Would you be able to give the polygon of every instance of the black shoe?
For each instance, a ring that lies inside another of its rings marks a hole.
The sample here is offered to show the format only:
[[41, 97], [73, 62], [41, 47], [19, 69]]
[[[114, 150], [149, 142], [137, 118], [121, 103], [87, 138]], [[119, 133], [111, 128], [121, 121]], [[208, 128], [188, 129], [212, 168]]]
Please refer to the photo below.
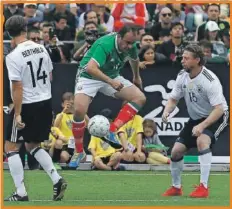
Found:
[[123, 165], [120, 165], [116, 168], [112, 170], [114, 171], [125, 171], [126, 169]]
[[14, 193], [10, 196], [4, 199], [4, 201], [29, 201], [28, 195], [21, 197], [23, 196], [19, 196], [16, 192]]
[[64, 197], [64, 193], [67, 187], [67, 183], [62, 177], [53, 187], [53, 199], [54, 201], [58, 201], [62, 199]]

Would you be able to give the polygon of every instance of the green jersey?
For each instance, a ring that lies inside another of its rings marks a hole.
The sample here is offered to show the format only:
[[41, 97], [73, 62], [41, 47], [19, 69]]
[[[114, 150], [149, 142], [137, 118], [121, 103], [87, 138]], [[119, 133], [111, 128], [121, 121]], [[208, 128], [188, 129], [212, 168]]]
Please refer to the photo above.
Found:
[[95, 42], [88, 51], [83, 58], [80, 63], [80, 66], [78, 70], [80, 70], [80, 77], [91, 78], [89, 79], [94, 79], [91, 75], [86, 72], [85, 69], [90, 59], [93, 59], [97, 63], [100, 70], [106, 75], [113, 79], [118, 76], [125, 63], [130, 59], [136, 60], [138, 57], [137, 49], [135, 43], [133, 46], [127, 53], [121, 52], [119, 51], [117, 43], [117, 35], [116, 33], [112, 33], [102, 37], [95, 41]]

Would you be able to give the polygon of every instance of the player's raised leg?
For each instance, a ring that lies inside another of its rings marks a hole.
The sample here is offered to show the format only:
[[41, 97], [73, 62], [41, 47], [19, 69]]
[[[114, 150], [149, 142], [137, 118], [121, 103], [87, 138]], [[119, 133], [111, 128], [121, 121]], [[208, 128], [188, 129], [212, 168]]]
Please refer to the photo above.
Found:
[[[128, 101], [122, 108], [116, 118], [111, 124], [110, 129], [110, 134], [106, 137], [102, 138], [103, 140], [108, 141], [111, 145], [112, 146], [116, 147], [117, 143], [117, 140], [114, 134], [117, 130], [133, 118], [141, 108], [142, 108], [146, 101], [146, 99], [145, 95], [141, 92], [139, 88], [134, 85], [127, 80], [120, 76], [115, 79], [119, 80], [125, 87], [118, 92], [114, 92], [114, 96], [125, 101]], [[110, 91], [115, 91], [111, 88], [110, 88], [106, 90], [105, 94], [110, 95]]]
[[177, 142], [175, 142], [173, 149], [172, 147], [171, 156], [171, 162], [170, 166], [172, 179], [172, 186], [162, 195], [165, 196], [180, 196], [183, 194], [181, 184], [181, 175], [183, 168], [183, 162], [184, 164], [183, 158], [184, 154], [186, 151], [187, 150], [185, 145], [181, 143]]
[[212, 153], [210, 147], [211, 142], [211, 138], [207, 135], [205, 134], [201, 134], [197, 139], [197, 147], [199, 152], [200, 170], [200, 184], [196, 188], [190, 195], [190, 197], [197, 198], [204, 198], [208, 197], [209, 193], [208, 186], [208, 181], [210, 173], [211, 164], [212, 158]]
[[75, 147], [76, 151], [72, 157], [70, 162], [69, 165], [69, 166], [74, 168], [78, 167], [80, 162], [84, 156], [83, 147], [83, 140], [86, 124], [85, 120], [85, 116], [87, 112], [89, 105], [91, 101], [91, 97], [83, 93], [78, 93], [75, 95], [74, 102], [74, 115], [73, 119], [72, 130], [75, 141]]

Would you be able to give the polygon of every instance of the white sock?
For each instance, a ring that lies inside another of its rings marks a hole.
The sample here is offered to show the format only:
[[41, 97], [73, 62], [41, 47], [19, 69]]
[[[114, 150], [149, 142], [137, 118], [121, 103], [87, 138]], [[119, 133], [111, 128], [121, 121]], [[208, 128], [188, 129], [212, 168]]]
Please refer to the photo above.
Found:
[[24, 171], [21, 159], [19, 155], [20, 154], [16, 154], [9, 157], [8, 158], [8, 164], [10, 171], [12, 177], [17, 190], [18, 191], [16, 191], [19, 196], [23, 196], [27, 195], [26, 189], [24, 183]]
[[[39, 149], [34, 155], [35, 159], [39, 162], [42, 167], [47, 173], [51, 179], [54, 185], [55, 184], [59, 181], [59, 180], [61, 177], [57, 172], [57, 171], [54, 166], [52, 160], [50, 156], [45, 150], [41, 149]], [[33, 153], [36, 148], [31, 151], [31, 155]]]
[[201, 174], [200, 179], [200, 183], [202, 183], [205, 187], [206, 189], [208, 186], [208, 181], [210, 172], [211, 164], [212, 156], [212, 152], [208, 153], [207, 153], [199, 156], [200, 166]]
[[170, 165], [171, 170], [172, 180], [172, 185], [177, 188], [181, 188], [181, 173], [183, 169], [183, 164], [184, 160], [183, 159], [177, 162], [173, 162], [172, 159]]

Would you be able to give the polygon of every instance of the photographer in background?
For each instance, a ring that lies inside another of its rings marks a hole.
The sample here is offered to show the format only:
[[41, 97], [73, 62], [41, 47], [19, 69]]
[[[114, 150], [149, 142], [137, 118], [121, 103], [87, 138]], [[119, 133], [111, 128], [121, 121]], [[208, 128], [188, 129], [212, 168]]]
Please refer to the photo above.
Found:
[[81, 41], [77, 46], [74, 51], [73, 59], [77, 60], [75, 61], [80, 61], [91, 46], [100, 36], [97, 28], [97, 24], [94, 22], [89, 21], [91, 22], [85, 22], [84, 28], [85, 40]]
[[164, 42], [157, 47], [157, 52], [162, 54], [164, 55], [170, 60], [174, 63], [180, 64], [182, 55], [185, 45], [184, 40], [183, 42], [184, 31], [184, 27], [179, 21], [178, 23], [174, 23], [171, 28], [170, 35], [171, 33], [171, 40]]
[[48, 23], [44, 23], [46, 24], [43, 24], [42, 33], [43, 40], [43, 44], [47, 50], [49, 54], [52, 61], [52, 62], [57, 63], [61, 62], [61, 58], [60, 51], [57, 44], [58, 40], [56, 35], [54, 31], [54, 29], [52, 25]]

